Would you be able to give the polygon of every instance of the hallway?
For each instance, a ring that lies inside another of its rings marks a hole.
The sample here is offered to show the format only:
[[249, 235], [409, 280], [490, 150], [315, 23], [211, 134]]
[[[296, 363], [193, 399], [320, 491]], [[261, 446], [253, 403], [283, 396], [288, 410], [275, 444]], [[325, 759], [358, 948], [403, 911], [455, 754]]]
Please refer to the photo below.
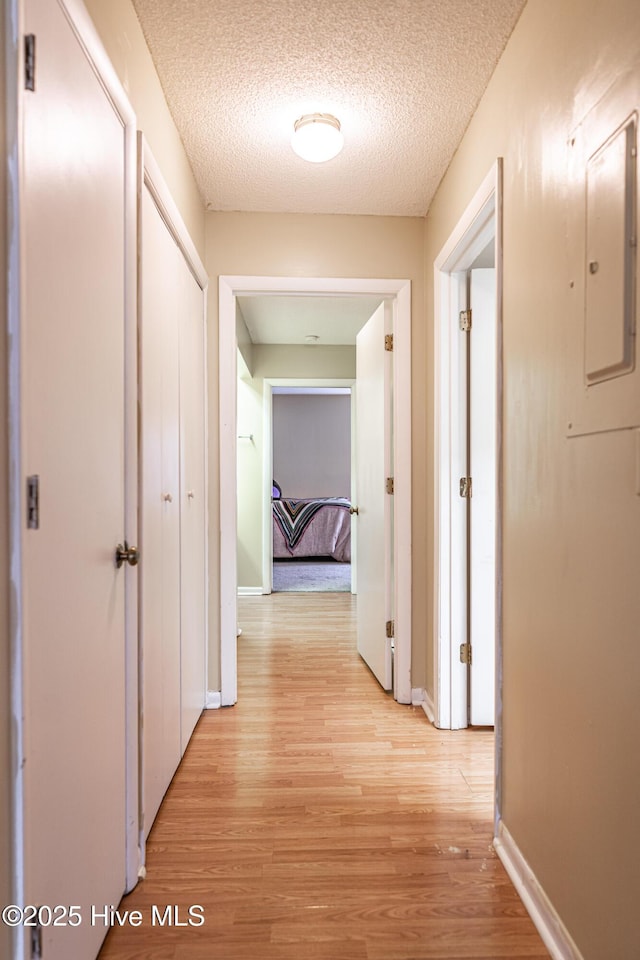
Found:
[[[347, 594], [285, 594], [239, 600], [239, 701], [236, 707], [205, 713], [164, 801], [147, 847], [147, 878], [122, 904], [120, 910], [141, 910], [142, 925], [112, 928], [99, 960], [452, 960], [456, 958], [546, 959], [546, 951], [492, 848], [492, 733], [436, 731], [419, 709], [398, 705], [381, 690], [355, 651], [355, 598]], [[177, 904], [182, 927], [151, 925], [151, 909]], [[205, 924], [188, 927], [188, 908], [195, 903], [204, 907]]]

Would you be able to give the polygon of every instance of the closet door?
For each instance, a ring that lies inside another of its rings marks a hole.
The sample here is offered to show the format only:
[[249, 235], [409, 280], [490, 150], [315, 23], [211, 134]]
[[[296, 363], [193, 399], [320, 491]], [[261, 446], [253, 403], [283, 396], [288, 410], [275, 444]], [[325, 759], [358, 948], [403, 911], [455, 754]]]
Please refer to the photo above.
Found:
[[203, 708], [205, 696], [206, 654], [206, 549], [205, 392], [205, 372], [206, 352], [204, 318], [204, 293], [183, 260], [182, 280], [183, 298], [180, 325], [180, 439], [181, 461], [181, 748], [183, 753]]
[[205, 585], [206, 528], [205, 515], [205, 362], [204, 319], [206, 276], [153, 158], [139, 137], [140, 392], [141, 404], [141, 544], [145, 563], [141, 566], [141, 621], [140, 648], [142, 687], [141, 722], [143, 839], [147, 837], [159, 807], [205, 703], [206, 590]]
[[140, 386], [141, 408], [141, 548], [143, 561], [141, 565], [141, 641], [143, 789], [143, 831], [146, 838], [181, 755], [180, 730], [180, 490], [178, 338], [177, 314], [179, 298], [173, 276], [174, 244], [151, 196], [145, 189], [142, 194], [140, 278]]

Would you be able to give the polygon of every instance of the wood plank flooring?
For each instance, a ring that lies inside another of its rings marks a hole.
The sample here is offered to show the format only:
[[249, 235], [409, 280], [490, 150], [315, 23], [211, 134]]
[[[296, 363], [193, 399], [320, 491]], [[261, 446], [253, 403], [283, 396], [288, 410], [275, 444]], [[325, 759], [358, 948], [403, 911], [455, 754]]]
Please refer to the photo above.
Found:
[[[498, 958], [540, 960], [549, 956], [492, 848], [493, 738], [489, 731], [437, 731], [421, 710], [397, 704], [383, 692], [355, 651], [354, 598], [347, 594], [279, 594], [240, 600], [239, 704], [203, 715], [164, 802], [148, 842], [147, 877], [122, 903], [120, 910], [141, 910], [143, 925], [111, 928], [99, 960], [464, 960]], [[178, 906], [180, 923], [188, 923], [188, 908], [196, 903], [205, 909], [203, 926], [152, 926], [151, 907]]]

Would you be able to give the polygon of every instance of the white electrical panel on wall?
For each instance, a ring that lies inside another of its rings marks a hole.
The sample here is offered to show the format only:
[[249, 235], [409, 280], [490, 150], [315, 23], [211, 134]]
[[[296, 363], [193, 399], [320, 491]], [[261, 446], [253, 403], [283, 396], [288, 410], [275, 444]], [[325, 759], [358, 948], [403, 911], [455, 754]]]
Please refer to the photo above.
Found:
[[588, 385], [630, 372], [633, 366], [632, 334], [634, 317], [633, 290], [634, 257], [633, 234], [634, 180], [637, 122], [635, 113], [588, 159], [586, 178], [587, 249], [585, 329], [585, 374]]
[[568, 356], [570, 368], [567, 433], [571, 436], [628, 428], [640, 425], [640, 371], [636, 354], [636, 326], [638, 311], [637, 263], [638, 259], [638, 170], [637, 155], [640, 84], [637, 77], [629, 76], [617, 81], [587, 115], [569, 140], [569, 301]]

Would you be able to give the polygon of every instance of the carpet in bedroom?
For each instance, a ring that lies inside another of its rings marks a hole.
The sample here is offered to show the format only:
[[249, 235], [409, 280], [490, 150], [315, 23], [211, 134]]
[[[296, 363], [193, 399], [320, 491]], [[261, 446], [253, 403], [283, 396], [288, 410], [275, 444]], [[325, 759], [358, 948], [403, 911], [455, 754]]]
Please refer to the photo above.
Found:
[[273, 562], [273, 592], [349, 592], [351, 588], [351, 564], [332, 561], [294, 561], [282, 560]]

